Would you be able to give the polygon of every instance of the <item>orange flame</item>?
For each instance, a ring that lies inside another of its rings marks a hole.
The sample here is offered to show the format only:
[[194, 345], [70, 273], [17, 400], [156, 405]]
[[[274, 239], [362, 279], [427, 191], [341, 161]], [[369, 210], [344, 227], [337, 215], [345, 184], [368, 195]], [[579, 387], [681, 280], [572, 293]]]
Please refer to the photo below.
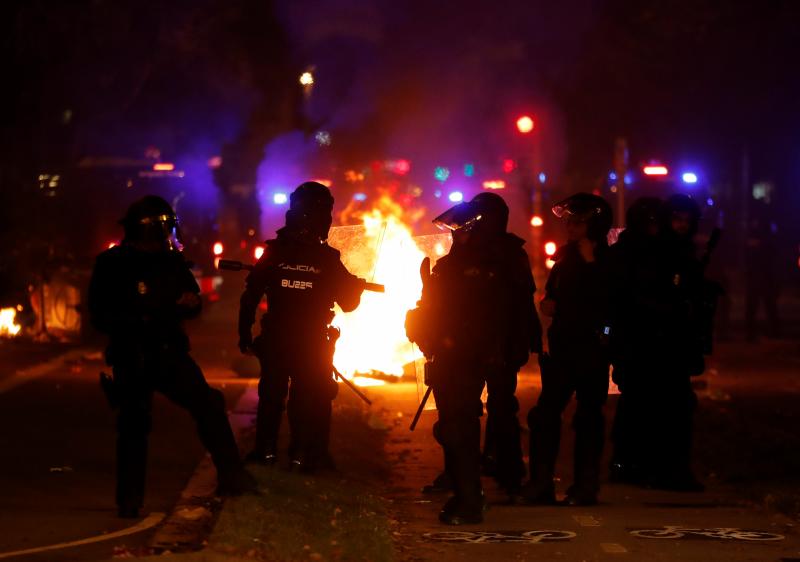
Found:
[[338, 235], [339, 243], [332, 239], [331, 243], [342, 251], [343, 260], [350, 271], [371, 281], [385, 285], [385, 293], [364, 293], [359, 307], [351, 313], [344, 313], [337, 308], [333, 324], [343, 331], [337, 343], [333, 364], [348, 378], [355, 378], [356, 383], [364, 382], [358, 375], [380, 374], [402, 376], [405, 366], [414, 362], [421, 354], [406, 338], [404, 325], [406, 312], [414, 307], [421, 294], [422, 285], [418, 273], [420, 264], [425, 254], [417, 245], [408, 226], [404, 223], [403, 208], [384, 195], [375, 208], [361, 216], [363, 227], [342, 227]]
[[7, 337], [13, 337], [18, 335], [21, 330], [21, 326], [15, 323], [17, 311], [14, 307], [9, 307], [0, 309], [0, 336]]

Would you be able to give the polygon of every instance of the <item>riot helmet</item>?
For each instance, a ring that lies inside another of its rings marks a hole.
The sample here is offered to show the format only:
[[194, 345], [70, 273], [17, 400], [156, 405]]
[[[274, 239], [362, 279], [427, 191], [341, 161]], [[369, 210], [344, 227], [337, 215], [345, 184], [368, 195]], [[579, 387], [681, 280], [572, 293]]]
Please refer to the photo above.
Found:
[[636, 236], [653, 236], [657, 235], [661, 227], [661, 218], [664, 204], [661, 199], [654, 197], [640, 197], [633, 202], [627, 211], [626, 216], [626, 230]]
[[488, 192], [484, 192], [475, 196], [469, 203], [477, 208], [482, 218], [476, 227], [490, 235], [497, 235], [505, 233], [507, 229], [509, 217], [509, 210], [508, 206], [502, 197], [497, 194]]
[[663, 206], [662, 221], [662, 228], [672, 236], [683, 238], [692, 238], [697, 232], [701, 215], [700, 207], [694, 199], [687, 195], [683, 194], [676, 194], [669, 197]]
[[183, 244], [181, 240], [178, 218], [168, 202], [161, 197], [149, 195], [133, 203], [128, 209], [124, 217], [119, 221], [125, 232], [125, 242], [138, 246], [149, 251], [183, 251]]
[[612, 226], [613, 216], [611, 207], [602, 197], [589, 193], [579, 192], [555, 204], [552, 208], [553, 215], [566, 220], [587, 223], [587, 237], [594, 242], [606, 242], [608, 232]]
[[301, 234], [308, 234], [321, 241], [327, 240], [332, 221], [332, 215], [334, 199], [328, 188], [321, 183], [310, 181], [302, 184], [295, 189], [290, 196], [290, 207], [286, 214], [286, 227], [291, 231]]

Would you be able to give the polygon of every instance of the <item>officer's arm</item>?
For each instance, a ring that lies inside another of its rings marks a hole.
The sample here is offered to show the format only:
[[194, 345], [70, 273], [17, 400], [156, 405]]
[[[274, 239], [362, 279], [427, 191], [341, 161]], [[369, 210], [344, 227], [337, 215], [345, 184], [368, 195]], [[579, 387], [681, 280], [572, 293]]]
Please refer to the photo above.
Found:
[[177, 302], [182, 318], [192, 318], [196, 317], [200, 314], [202, 307], [202, 301], [200, 297], [200, 288], [187, 262], [181, 256], [180, 271], [180, 296]]
[[337, 288], [335, 296], [336, 303], [341, 307], [344, 312], [350, 312], [356, 309], [360, 303], [361, 295], [365, 288], [366, 282], [349, 272], [341, 261], [337, 256], [333, 269], [334, 286]]
[[268, 285], [269, 265], [268, 257], [265, 255], [257, 262], [252, 271], [247, 277], [245, 283], [246, 287], [240, 298], [240, 304], [238, 330], [240, 341], [249, 342], [252, 338], [252, 326], [255, 321], [256, 312], [259, 304], [266, 291]]
[[540, 319], [534, 301], [536, 286], [532, 273], [529, 259], [526, 253], [521, 252], [516, 267], [519, 274], [515, 276], [514, 289], [515, 293], [519, 295], [520, 302], [525, 304], [521, 308], [523, 316], [521, 329], [522, 328], [528, 336], [529, 350], [534, 353], [540, 353], [542, 348], [542, 331]]
[[559, 281], [561, 273], [562, 264], [557, 262], [551, 270], [545, 285], [545, 294], [540, 305], [541, 310], [544, 315], [551, 317], [553, 316], [558, 305], [559, 297]]

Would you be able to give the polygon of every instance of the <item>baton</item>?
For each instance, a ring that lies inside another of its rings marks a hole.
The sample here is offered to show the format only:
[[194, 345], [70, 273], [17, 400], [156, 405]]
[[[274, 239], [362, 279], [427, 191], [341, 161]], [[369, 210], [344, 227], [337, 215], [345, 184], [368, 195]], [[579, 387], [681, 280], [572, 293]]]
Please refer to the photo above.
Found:
[[427, 401], [432, 391], [432, 387], [428, 386], [420, 404], [417, 410], [410, 426], [410, 431], [414, 431], [424, 409]]
[[[240, 261], [232, 260], [223, 260], [225, 259], [219, 261], [218, 265], [218, 269], [232, 271], [243, 271], [241, 270], [253, 271], [254, 266], [250, 264], [246, 264]], [[380, 293], [385, 293], [385, 286], [377, 283], [366, 282], [365, 286], [365, 290]]]
[[360, 391], [351, 381], [347, 379], [333, 366], [333, 372], [336, 378], [343, 382], [349, 388], [360, 398], [369, 405], [371, 406], [372, 404], [371, 400]]

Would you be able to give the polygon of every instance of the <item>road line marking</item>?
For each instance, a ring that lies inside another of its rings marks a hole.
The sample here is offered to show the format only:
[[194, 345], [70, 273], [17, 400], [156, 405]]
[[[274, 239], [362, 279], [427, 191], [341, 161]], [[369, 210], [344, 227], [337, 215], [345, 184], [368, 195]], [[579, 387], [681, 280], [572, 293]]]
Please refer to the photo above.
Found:
[[601, 526], [601, 522], [594, 517], [590, 515], [576, 515], [572, 517], [577, 523], [584, 527], [597, 527]]
[[110, 533], [84, 539], [47, 546], [9, 552], [4, 553], [0, 553], [0, 559], [49, 551], [85, 545], [104, 541], [134, 534], [150, 529], [162, 521], [165, 517], [165, 513], [152, 513], [137, 524], [131, 527]]
[[623, 546], [619, 544], [615, 543], [601, 543], [601, 549], [606, 553], [613, 554], [617, 554], [628, 553], [627, 549]]
[[78, 349], [66, 352], [48, 361], [17, 371], [0, 382], [0, 394], [8, 391], [18, 386], [41, 377], [53, 371], [62, 367], [66, 362], [80, 358], [89, 353], [96, 350], [88, 349]]

